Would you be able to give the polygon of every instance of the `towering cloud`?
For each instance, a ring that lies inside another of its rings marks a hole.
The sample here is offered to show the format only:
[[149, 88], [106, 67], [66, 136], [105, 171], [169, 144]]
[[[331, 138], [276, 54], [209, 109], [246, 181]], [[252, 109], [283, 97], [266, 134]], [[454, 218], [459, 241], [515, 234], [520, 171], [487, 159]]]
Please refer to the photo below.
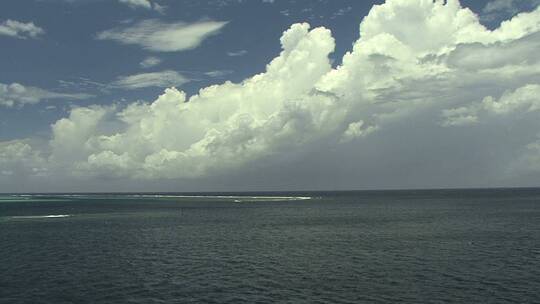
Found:
[[[344, 146], [359, 152], [365, 147], [376, 144], [379, 132], [398, 145], [407, 138], [393, 137], [387, 134], [408, 134], [405, 128], [416, 128], [429, 135], [421, 145], [428, 146], [435, 140], [443, 141], [453, 127], [467, 125], [472, 128], [486, 115], [511, 112], [517, 117], [523, 113], [536, 115], [526, 131], [516, 122], [516, 137], [504, 144], [510, 146], [501, 157], [512, 157], [530, 162], [538, 161], [538, 85], [540, 77], [540, 67], [536, 50], [540, 39], [540, 9], [520, 14], [491, 31], [482, 26], [474, 13], [460, 6], [459, 1], [389, 0], [385, 4], [375, 6], [360, 24], [360, 37], [336, 68], [332, 68], [329, 56], [335, 45], [330, 31], [324, 28], [312, 28], [306, 23], [292, 25], [281, 37], [282, 52], [268, 64], [265, 71], [237, 84], [229, 82], [201, 89], [199, 93], [190, 97], [175, 88], [169, 88], [152, 103], [134, 103], [124, 108], [97, 107], [74, 109], [71, 114], [53, 125], [53, 137], [50, 142], [49, 166], [82, 175], [120, 176], [143, 179], [201, 177], [274, 159], [286, 158], [289, 154], [314, 152], [314, 146]], [[163, 50], [181, 49], [187, 47], [168, 44], [146, 44], [147, 38], [124, 31], [103, 32], [101, 39], [121, 37], [125, 41]], [[392, 152], [380, 150], [380, 158]], [[491, 121], [494, 131], [499, 121]], [[403, 157], [392, 153], [393, 158]], [[370, 161], [359, 158], [353, 161]]]

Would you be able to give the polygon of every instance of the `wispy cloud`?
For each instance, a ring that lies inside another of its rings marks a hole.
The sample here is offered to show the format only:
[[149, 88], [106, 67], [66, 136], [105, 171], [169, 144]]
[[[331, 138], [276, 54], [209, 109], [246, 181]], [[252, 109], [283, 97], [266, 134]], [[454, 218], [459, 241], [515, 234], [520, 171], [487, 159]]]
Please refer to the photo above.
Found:
[[41, 35], [45, 33], [44, 29], [36, 25], [32, 22], [25, 23], [14, 20], [8, 19], [0, 24], [0, 35], [3, 35], [21, 39], [36, 38]]
[[150, 87], [159, 87], [163, 88], [168, 87], [177, 86], [181, 85], [190, 81], [189, 79], [179, 73], [175, 71], [169, 70], [164, 71], [147, 73], [143, 73], [125, 76], [121, 76], [113, 83], [113, 87], [120, 88], [129, 90]]
[[91, 80], [91, 79], [83, 77], [75, 77], [77, 78], [62, 80], [58, 80], [59, 86], [68, 89], [80, 91], [92, 91], [97, 90], [101, 92], [108, 92], [110, 88], [108, 84], [103, 83]]
[[249, 52], [246, 50], [238, 50], [240, 51], [235, 51], [227, 52], [227, 55], [233, 57], [238, 56], [242, 56], [247, 54]]
[[348, 7], [344, 7], [337, 10], [330, 18], [333, 19], [343, 16], [352, 11], [352, 7], [350, 6], [346, 6]]
[[27, 86], [17, 83], [6, 84], [0, 83], [0, 106], [8, 107], [21, 106], [28, 104], [35, 104], [41, 101], [51, 99], [74, 99], [78, 100], [93, 97], [93, 95], [82, 93], [62, 93], [54, 92], [43, 89], [37, 87]]
[[171, 52], [187, 50], [196, 48], [207, 38], [218, 33], [228, 23], [219, 21], [204, 21], [192, 23], [179, 22], [173, 23], [167, 23], [154, 19], [142, 21], [130, 26], [111, 29], [98, 33], [97, 39], [102, 40], [110, 40], [125, 44], [137, 45], [147, 50], [159, 52]]
[[482, 19], [487, 21], [505, 17], [512, 16], [522, 11], [532, 9], [540, 5], [540, 0], [492, 0], [487, 3], [482, 10]]
[[231, 70], [215, 70], [213, 71], [209, 71], [204, 73], [204, 75], [214, 78], [220, 78], [231, 74], [234, 72]]
[[151, 56], [146, 58], [142, 61], [141, 61], [139, 65], [143, 68], [148, 68], [153, 67], [160, 64], [162, 61], [161, 59], [153, 56]]
[[490, 14], [495, 13], [503, 12], [512, 13], [512, 14], [517, 12], [518, 10], [516, 6], [517, 2], [518, 1], [512, 0], [495, 0], [487, 3], [481, 12]]

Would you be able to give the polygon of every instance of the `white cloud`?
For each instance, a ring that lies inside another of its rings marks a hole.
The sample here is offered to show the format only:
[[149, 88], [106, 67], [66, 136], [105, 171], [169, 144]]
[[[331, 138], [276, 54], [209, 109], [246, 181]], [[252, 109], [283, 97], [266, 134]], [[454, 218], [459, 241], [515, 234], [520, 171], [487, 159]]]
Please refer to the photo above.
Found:
[[162, 14], [165, 12], [166, 7], [159, 4], [155, 2], [153, 2], [149, 0], [118, 0], [120, 3], [125, 4], [134, 9], [139, 8], [145, 9], [152, 10], [152, 9]]
[[[115, 172], [147, 178], [156, 177], [199, 176], [221, 169], [235, 166], [279, 150], [281, 146], [299, 145], [322, 136], [336, 127], [332, 122], [339, 111], [333, 97], [318, 93], [312, 89], [315, 81], [332, 69], [327, 55], [334, 49], [334, 42], [328, 30], [320, 28], [309, 31], [308, 24], [296, 24], [282, 36], [283, 53], [268, 65], [266, 72], [238, 84], [227, 83], [206, 88], [187, 102], [185, 94], [175, 89], [169, 89], [152, 104], [133, 104], [116, 114], [124, 126], [121, 130], [92, 137], [83, 145], [77, 142], [76, 147], [84, 146], [88, 148], [86, 153], [76, 153], [80, 158], [76, 165], [79, 170], [99, 171], [105, 167], [111, 168], [111, 160], [122, 160], [117, 167], [113, 167]], [[125, 164], [132, 164], [129, 171], [123, 170]], [[58, 142], [66, 142], [55, 135], [54, 140]], [[85, 136], [76, 136], [78, 141]], [[131, 146], [133, 150], [124, 150]]]
[[218, 33], [228, 22], [208, 21], [204, 21], [192, 23], [177, 22], [175, 23], [167, 23], [153, 19], [139, 22], [131, 26], [111, 29], [98, 33], [97, 39], [104, 40], [112, 40], [124, 44], [129, 44], [138, 45], [147, 50], [158, 52], [173, 52], [193, 49], [197, 47], [207, 38]]
[[444, 126], [456, 126], [460, 125], [473, 124], [479, 122], [479, 116], [498, 115], [507, 115], [516, 111], [532, 112], [540, 110], [540, 85], [536, 84], [528, 84], [515, 90], [506, 90], [498, 100], [491, 96], [487, 96], [479, 103], [473, 103], [465, 107], [443, 110], [443, 116], [445, 119], [442, 124]]
[[125, 89], [136, 89], [148, 87], [162, 87], [162, 88], [174, 86], [179, 86], [190, 81], [187, 78], [175, 71], [165, 70], [165, 71], [145, 73], [135, 74], [136, 75], [121, 76], [112, 84], [114, 88], [115, 87]]
[[44, 29], [36, 25], [32, 22], [26, 23], [8, 19], [0, 24], [0, 35], [4, 35], [22, 39], [32, 38], [36, 38], [41, 35], [45, 33]]
[[203, 73], [207, 76], [216, 78], [220, 78], [224, 77], [233, 73], [233, 71], [229, 70], [213, 70], [215, 71], [210, 71]]
[[127, 5], [133, 8], [140, 8], [151, 9], [152, 7], [152, 3], [148, 0], [119, 0], [119, 2]]
[[360, 120], [360, 121], [350, 123], [347, 128], [343, 134], [342, 138], [342, 142], [348, 142], [356, 138], [366, 136], [371, 133], [377, 130], [379, 128], [376, 126], [365, 126], [365, 125], [364, 121]]
[[114, 107], [93, 106], [89, 107], [83, 107], [73, 108], [70, 112], [69, 117], [60, 119], [52, 125], [52, 131], [53, 137], [50, 142], [51, 154], [49, 158], [54, 166], [66, 167], [71, 168], [73, 162], [81, 156], [86, 155], [89, 148], [88, 140], [93, 137], [96, 132], [104, 132], [103, 128], [100, 128], [100, 124], [114, 109]]
[[506, 114], [521, 109], [528, 112], [536, 111], [540, 110], [540, 85], [536, 84], [530, 84], [519, 88], [514, 91], [507, 91], [497, 100], [490, 96], [485, 98], [482, 102], [482, 105], [485, 110], [498, 114]]
[[[318, 151], [325, 146], [340, 147], [339, 142], [350, 142], [346, 146], [353, 150], [347, 166], [373, 162], [360, 156], [362, 149], [376, 150], [376, 157], [407, 158], [393, 151], [398, 147], [414, 148], [409, 160], [415, 170], [432, 156], [429, 150], [423, 151], [420, 147], [437, 147], [454, 128], [439, 127], [442, 112], [444, 126], [469, 125], [471, 136], [478, 131], [474, 125], [486, 116], [511, 117], [511, 113], [518, 117], [509, 123], [519, 124], [519, 115], [534, 114], [538, 107], [540, 64], [535, 51], [540, 39], [540, 10], [519, 14], [492, 32], [482, 26], [474, 13], [460, 6], [458, 1], [391, 0], [373, 8], [360, 24], [360, 37], [335, 69], [328, 55], [334, 51], [335, 43], [330, 31], [321, 27], [312, 29], [307, 23], [293, 24], [281, 37], [282, 52], [267, 65], [265, 71], [238, 83], [227, 82], [201, 89], [198, 94], [190, 97], [175, 88], [169, 88], [152, 103], [132, 103], [124, 108], [79, 108], [53, 126], [51, 159], [82, 175], [99, 175], [149, 179], [164, 178], [188, 178], [208, 176], [273, 160], [275, 164], [292, 154]], [[518, 128], [511, 141], [500, 143], [507, 148], [501, 159], [513, 155], [540, 130], [536, 129]], [[167, 83], [152, 72], [118, 79], [127, 88], [140, 87], [140, 83]], [[433, 163], [441, 163], [440, 159], [457, 158], [455, 152], [462, 143], [458, 141], [441, 147]], [[387, 146], [387, 150], [372, 147], [369, 143]], [[417, 142], [411, 143], [403, 135], [410, 134]], [[377, 137], [381, 134], [394, 134], [390, 139]], [[467, 143], [475, 144], [481, 136]], [[498, 149], [491, 149], [491, 153], [499, 153]], [[490, 129], [488, 135], [498, 133]], [[373, 174], [386, 168], [378, 168]]]
[[448, 127], [451, 126], [458, 126], [469, 125], [474, 124], [478, 122], [478, 108], [475, 106], [471, 106], [467, 107], [462, 107], [451, 109], [443, 110], [442, 115], [444, 120], [440, 125]]
[[37, 87], [27, 86], [17, 83], [6, 84], [0, 83], [0, 106], [8, 107], [21, 106], [28, 104], [35, 104], [43, 100], [66, 99], [71, 99], [78, 100], [93, 97], [89, 94], [77, 93], [60, 93], [48, 91]]
[[15, 141], [0, 142], [0, 179], [2, 175], [10, 177], [14, 175], [19, 175], [42, 176], [47, 174], [47, 165], [45, 160], [39, 151], [35, 151], [28, 142], [20, 140], [13, 140]]
[[151, 56], [144, 59], [144, 60], [140, 62], [140, 66], [143, 68], [148, 68], [153, 67], [160, 64], [162, 61], [161, 59], [153, 56]]

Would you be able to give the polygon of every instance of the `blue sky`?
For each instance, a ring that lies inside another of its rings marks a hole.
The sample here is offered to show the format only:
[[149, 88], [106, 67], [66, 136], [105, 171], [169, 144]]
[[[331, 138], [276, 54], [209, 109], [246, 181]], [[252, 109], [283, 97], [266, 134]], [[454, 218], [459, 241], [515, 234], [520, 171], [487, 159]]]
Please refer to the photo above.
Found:
[[[237, 82], [251, 75], [262, 72], [267, 62], [281, 52], [278, 42], [283, 31], [294, 22], [309, 21], [314, 26], [323, 25], [335, 30], [336, 39], [340, 42], [336, 52], [336, 59], [347, 50], [358, 35], [357, 30], [358, 23], [371, 7], [372, 3], [356, 1], [278, 1], [271, 3], [260, 1], [164, 1], [158, 2], [165, 7], [163, 13], [114, 1], [45, 1], [4, 1], [0, 16], [0, 20], [9, 19], [32, 23], [44, 29], [45, 33], [33, 39], [17, 39], [7, 36], [0, 36], [0, 46], [2, 50], [0, 83], [18, 83], [28, 86], [33, 86], [56, 92], [69, 93], [86, 93], [96, 96], [77, 101], [48, 99], [35, 105], [9, 109], [3, 108], [0, 114], [1, 121], [0, 140], [7, 140], [42, 132], [51, 122], [65, 114], [70, 104], [82, 105], [153, 99], [162, 91], [162, 87], [149, 87], [132, 90], [107, 88], [117, 77], [142, 73], [169, 70], [177, 71], [192, 81], [178, 86], [190, 94], [195, 93], [199, 88], [229, 80]], [[126, 24], [132, 24], [149, 19], [159, 20], [165, 23], [182, 21], [188, 23], [211, 20], [228, 22], [218, 33], [206, 39], [195, 49], [166, 52], [144, 50], [136, 45], [126, 45], [111, 41], [96, 40], [97, 33]], [[162, 62], [158, 65], [144, 69], [139, 65], [146, 57], [157, 57]], [[221, 72], [219, 76], [213, 77], [204, 74], [216, 71]], [[56, 106], [59, 108], [46, 110], [48, 106]]]
[[[63, 119], [73, 119], [73, 109], [115, 106], [116, 114], [102, 114], [113, 116], [137, 102], [151, 103], [168, 87], [175, 87], [190, 96], [196, 95], [199, 89], [228, 81], [239, 83], [265, 71], [268, 64], [282, 52], [280, 37], [294, 23], [308, 22], [311, 29], [322, 27], [329, 29], [335, 44], [327, 57], [332, 68], [339, 70], [345, 53], [352, 50], [359, 37], [360, 24], [373, 8], [386, 1], [322, 0], [273, 1], [261, 0], [214, 0], [210, 1], [134, 0], [105, 1], [101, 0], [6, 0], [0, 4], [0, 91], [0, 143], [27, 142], [49, 163], [54, 156], [49, 155], [55, 135], [52, 126]], [[538, 1], [487, 0], [479, 1], [461, 0], [461, 6], [472, 11], [478, 25], [495, 32], [502, 22], [522, 13], [532, 12], [538, 5]], [[498, 79], [487, 85], [485, 79], [477, 84], [474, 90], [465, 88], [463, 83], [456, 87], [467, 93], [482, 98], [492, 96], [495, 100], [520, 88], [537, 82], [537, 71], [530, 70], [528, 80], [522, 74], [516, 76], [522, 83], [508, 83], [508, 87], [498, 86]], [[383, 115], [372, 109], [366, 109], [361, 116], [342, 120], [344, 136], [355, 137], [362, 132], [381, 129], [375, 121]], [[288, 156], [273, 146], [265, 147], [269, 152], [254, 158], [258, 163], [270, 157], [269, 166], [284, 164], [291, 158], [299, 161], [296, 152]], [[375, 97], [390, 103], [394, 89], [402, 95], [416, 88], [403, 88], [406, 79], [400, 75], [401, 83], [373, 89], [369, 92], [386, 92]], [[123, 132], [129, 128], [117, 127], [121, 122], [106, 118], [97, 129], [107, 136]], [[536, 172], [530, 172], [508, 180], [497, 180], [492, 183], [529, 184], [535, 182]], [[456, 100], [437, 115], [459, 115], [463, 100]], [[254, 167], [252, 160], [241, 165], [225, 166], [240, 176]], [[480, 36], [469, 41], [487, 46], [508, 42], [507, 37], [498, 41]], [[418, 58], [430, 56], [446, 56], [443, 49], [427, 51], [411, 46], [418, 54]], [[144, 184], [136, 176], [116, 177], [121, 185]], [[185, 185], [214, 185], [198, 177], [189, 177]], [[470, 175], [478, 178], [478, 172], [485, 170], [484, 174], [493, 174], [493, 164], [487, 164]], [[477, 119], [477, 106], [465, 107], [476, 114], [457, 117], [463, 121]], [[519, 142], [520, 146], [535, 145], [533, 133]], [[411, 185], [404, 183], [403, 187], [421, 186], [431, 173], [427, 173]], [[150, 180], [186, 178], [182, 175], [158, 175]], [[324, 163], [331, 164], [339, 156], [328, 151]], [[344, 175], [343, 169], [336, 169], [336, 174], [348, 181], [358, 174]], [[431, 5], [422, 4], [422, 0], [411, 0], [407, 5], [425, 8]], [[387, 184], [375, 182], [372, 187], [400, 187], [398, 182]], [[441, 181], [439, 186], [460, 184], [457, 176], [451, 181]], [[366, 97], [367, 91], [355, 93], [351, 100], [359, 100]], [[13, 176], [14, 171], [5, 160], [5, 175]], [[400, 39], [399, 27], [387, 30]], [[313, 183], [313, 188], [324, 188], [325, 181]], [[523, 34], [511, 34], [513, 40], [525, 39]], [[340, 155], [355, 154], [359, 150], [351, 148]], [[385, 161], [400, 163], [406, 159], [397, 157]], [[318, 136], [298, 151], [321, 140]], [[115, 156], [138, 152], [113, 151]], [[421, 37], [426, 29], [420, 27], [414, 30]], [[338, 96], [338, 92], [330, 88], [325, 94]], [[460, 44], [452, 42], [447, 49], [460, 48]], [[311, 168], [322, 161], [315, 160], [305, 166]], [[403, 20], [412, 17], [402, 10], [398, 15], [404, 15]], [[220, 174], [204, 174], [204, 178], [214, 178]], [[427, 36], [423, 40], [436, 40], [441, 37]], [[398, 5], [401, 0], [395, 0], [385, 6]], [[104, 175], [99, 174], [87, 178], [102, 179]], [[281, 179], [279, 173], [274, 173], [273, 181]], [[517, 148], [500, 154], [518, 153]], [[346, 111], [348, 118], [357, 106]], [[442, 133], [431, 137], [455, 136]], [[221, 132], [225, 125], [212, 127]], [[317, 84], [310, 92], [322, 90]], [[272, 155], [281, 155], [281, 160], [274, 160]], [[311, 187], [309, 183], [292, 188]], [[84, 158], [103, 154], [89, 153]], [[65, 173], [57, 173], [59, 178], [66, 178]], [[407, 159], [409, 165], [419, 161]], [[533, 15], [527, 22], [536, 22]], [[242, 178], [238, 178], [238, 184], [244, 183]], [[428, 78], [426, 83], [439, 78]], [[342, 149], [333, 147], [329, 151]]]
[[[374, 4], [379, 4], [385, 1], [348, 1], [344, 0], [322, 1], [302, 0], [296, 1], [226, 1], [154, 1], [163, 6], [163, 12], [117, 1], [89, 0], [69, 0], [13, 1], [3, 1], [0, 13], [0, 20], [14, 20], [33, 23], [45, 31], [34, 39], [18, 39], [5, 35], [0, 37], [0, 45], [2, 49], [0, 82], [8, 84], [16, 82], [26, 86], [32, 86], [59, 93], [88, 94], [94, 96], [78, 100], [48, 98], [40, 103], [22, 107], [2, 108], [0, 112], [0, 140], [8, 140], [48, 132], [48, 125], [65, 114], [72, 105], [104, 104], [130, 102], [137, 100], [152, 100], [162, 91], [164, 87], [148, 87], [136, 89], [107, 88], [118, 77], [143, 73], [170, 70], [177, 71], [191, 81], [178, 86], [191, 95], [200, 88], [227, 80], [238, 82], [250, 76], [263, 71], [266, 64], [281, 51], [277, 42], [283, 31], [293, 23], [307, 21], [313, 26], [324, 26], [332, 30], [337, 43], [336, 51], [332, 56], [337, 62], [358, 37], [358, 25]], [[208, 20], [228, 22], [218, 33], [206, 39], [195, 49], [164, 52], [147, 50], [135, 45], [126, 45], [111, 41], [96, 40], [98, 33], [109, 29], [137, 23], [148, 19], [159, 20], [165, 23], [183, 22], [190, 23]], [[463, 4], [480, 13], [488, 1], [462, 1]], [[141, 68], [140, 63], [148, 57], [158, 58], [162, 63], [148, 68]], [[492, 26], [501, 20], [488, 20], [485, 24]], [[204, 73], [219, 72], [214, 78]]]

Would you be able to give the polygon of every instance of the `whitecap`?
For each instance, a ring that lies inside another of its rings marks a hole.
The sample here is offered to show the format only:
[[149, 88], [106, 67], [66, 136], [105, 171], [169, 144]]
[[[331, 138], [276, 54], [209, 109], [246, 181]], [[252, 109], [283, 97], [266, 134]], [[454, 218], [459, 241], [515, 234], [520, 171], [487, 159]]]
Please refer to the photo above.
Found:
[[61, 214], [59, 215], [49, 215], [23, 216], [13, 216], [10, 218], [15, 219], [33, 219], [52, 218], [64, 218], [71, 217], [71, 215]]
[[309, 200], [313, 197], [305, 196], [252, 196], [230, 195], [162, 195], [140, 194], [138, 195], [129, 195], [126, 197], [147, 198], [191, 198], [214, 199], [225, 199], [237, 201], [238, 200], [264, 200], [275, 201], [298, 200]]

